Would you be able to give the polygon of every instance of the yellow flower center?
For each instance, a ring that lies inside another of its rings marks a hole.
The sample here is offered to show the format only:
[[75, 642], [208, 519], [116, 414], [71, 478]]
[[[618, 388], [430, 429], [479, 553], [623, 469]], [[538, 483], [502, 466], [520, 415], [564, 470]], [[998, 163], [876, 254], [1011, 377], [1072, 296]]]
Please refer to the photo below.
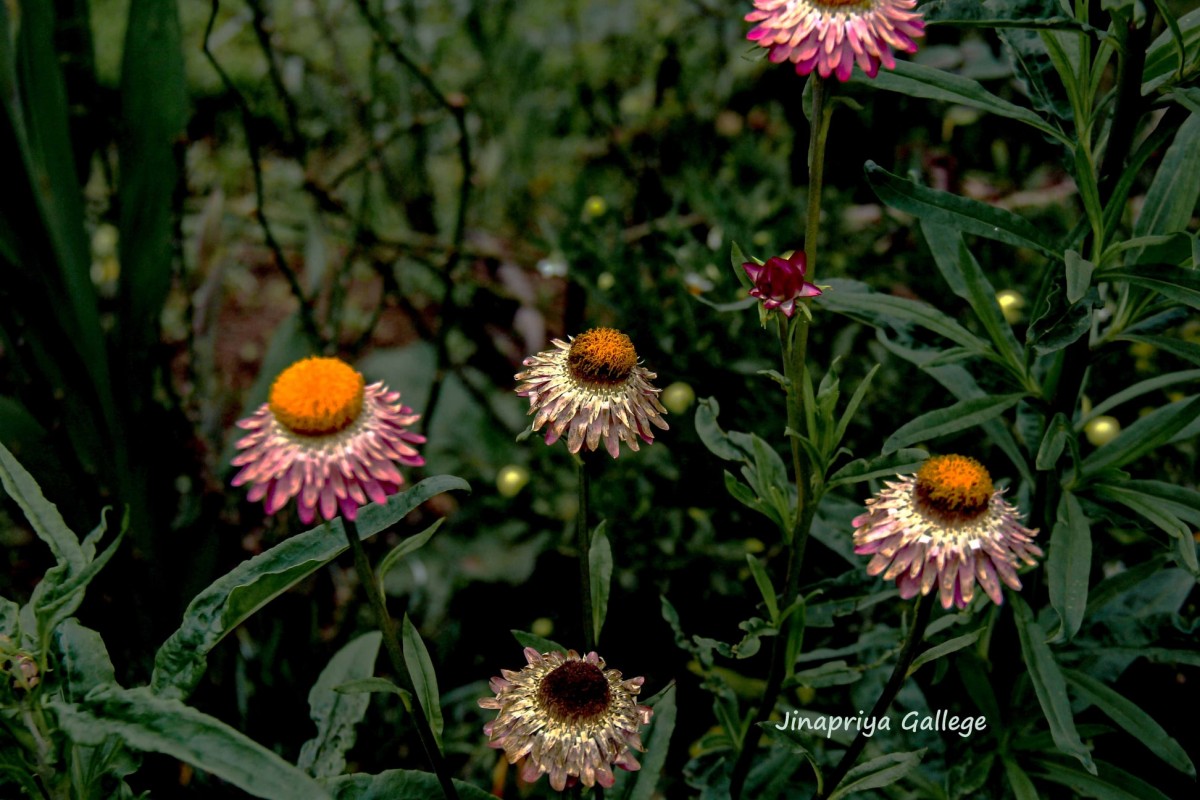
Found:
[[354, 422], [361, 412], [364, 399], [364, 380], [360, 373], [344, 362], [335, 358], [310, 357], [295, 363], [280, 374], [271, 387], [268, 405], [275, 418], [288, 429], [301, 435], [316, 436], [332, 434], [342, 430]]
[[583, 333], [573, 340], [567, 358], [567, 366], [572, 375], [581, 382], [594, 384], [613, 385], [624, 382], [636, 367], [638, 359], [636, 351], [629, 337], [617, 330], [605, 328], [596, 328]]
[[971, 458], [957, 455], [933, 456], [925, 462], [917, 473], [916, 492], [919, 505], [924, 511], [932, 511], [949, 521], [968, 521], [976, 518], [988, 508], [994, 489], [989, 473], [981, 463]]
[[550, 713], [560, 720], [587, 720], [603, 714], [607, 709], [611, 700], [609, 683], [603, 672], [596, 666], [587, 662], [570, 660], [556, 668], [543, 678], [538, 690], [538, 697]]

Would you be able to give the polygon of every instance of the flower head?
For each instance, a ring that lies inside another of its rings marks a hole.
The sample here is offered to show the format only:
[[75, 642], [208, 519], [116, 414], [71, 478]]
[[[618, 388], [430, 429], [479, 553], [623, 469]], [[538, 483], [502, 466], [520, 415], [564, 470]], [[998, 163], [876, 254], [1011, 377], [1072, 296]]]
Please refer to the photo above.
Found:
[[891, 70], [895, 65], [892, 48], [911, 53], [916, 51], [915, 39], [923, 36], [924, 23], [919, 12], [913, 10], [917, 0], [754, 0], [755, 10], [745, 17], [746, 21], [760, 23], [749, 31], [747, 38], [769, 49], [769, 57], [772, 62], [793, 61], [797, 74], [806, 75], [816, 69], [824, 79], [835, 73], [841, 82], [849, 79], [856, 61], [868, 76], [874, 78], [881, 63]]
[[640, 677], [624, 680], [618, 670], [605, 670], [605, 661], [592, 651], [581, 658], [576, 651], [543, 653], [528, 647], [524, 651], [528, 664], [518, 672], [501, 669], [502, 677], [491, 678], [490, 686], [497, 696], [478, 700], [480, 707], [499, 711], [497, 717], [483, 726], [491, 747], [504, 750], [510, 764], [526, 758], [521, 777], [529, 783], [548, 773], [551, 786], [559, 791], [580, 781], [586, 786], [612, 787], [614, 780], [611, 764], [632, 772], [641, 768], [632, 751], [644, 751], [637, 729], [651, 720], [652, 710], [635, 702], [645, 678]]
[[798, 298], [818, 296], [822, 293], [816, 285], [805, 281], [807, 266], [804, 252], [798, 250], [786, 258], [776, 256], [769, 258], [765, 264], [758, 264], [752, 261], [743, 263], [742, 267], [754, 285], [748, 294], [762, 301], [764, 310], [770, 311], [779, 308], [789, 319], [795, 312], [795, 303]]
[[1016, 573], [1021, 561], [1032, 566], [1043, 551], [1031, 542], [1037, 532], [1021, 525], [1017, 510], [1002, 498], [1003, 491], [994, 489], [989, 473], [978, 461], [965, 456], [949, 455], [929, 458], [915, 475], [901, 477], [867, 502], [867, 512], [853, 519], [855, 553], [873, 556], [866, 572], [896, 581], [902, 598], [928, 594], [936, 584], [944, 609], [954, 605], [963, 610], [973, 599], [975, 580], [997, 605], [1003, 602], [1000, 581], [1018, 591], [1022, 585]]
[[263, 500], [268, 515], [281, 510], [293, 496], [297, 497], [300, 521], [311, 524], [318, 510], [329, 521], [339, 512], [353, 521], [358, 507], [372, 501], [382, 503], [405, 482], [395, 463], [419, 467], [425, 461], [411, 445], [423, 443], [425, 438], [406, 429], [420, 418], [412, 409], [399, 404], [399, 392], [390, 391], [381, 383], [366, 385], [361, 374], [339, 359], [314, 357], [296, 362], [281, 373], [271, 387], [269, 398], [254, 414], [236, 424], [249, 432], [236, 443], [240, 451], [231, 463], [242, 468], [232, 481], [234, 487], [250, 483], [249, 501]]
[[596, 328], [572, 338], [570, 342], [553, 339], [555, 348], [526, 358], [523, 363], [528, 369], [516, 375], [518, 395], [530, 398], [530, 414], [537, 414], [531, 427], [535, 432], [548, 423], [545, 442], [552, 445], [566, 432], [569, 452], [576, 453], [586, 444], [589, 450], [596, 450], [602, 437], [607, 450], [614, 459], [618, 456], [619, 442], [624, 441], [634, 452], [639, 449], [637, 438], [653, 444], [654, 435], [651, 425], [664, 430], [669, 428], [661, 416], [667, 412], [658, 399], [660, 391], [649, 382], [657, 376], [640, 366], [636, 351], [628, 336], [614, 329]]

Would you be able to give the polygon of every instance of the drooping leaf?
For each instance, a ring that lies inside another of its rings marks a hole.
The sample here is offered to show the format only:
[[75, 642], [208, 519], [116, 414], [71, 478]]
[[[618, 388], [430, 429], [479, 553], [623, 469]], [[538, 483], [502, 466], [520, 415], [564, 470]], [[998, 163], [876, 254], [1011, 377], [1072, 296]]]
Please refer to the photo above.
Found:
[[370, 701], [370, 694], [349, 694], [338, 692], [337, 688], [351, 681], [369, 678], [373, 675], [377, 656], [382, 639], [382, 633], [373, 631], [351, 640], [331, 658], [309, 693], [310, 715], [317, 728], [317, 735], [302, 745], [297, 766], [316, 779], [332, 777], [342, 773], [346, 766], [345, 754], [355, 743], [356, 727], [365, 714]]
[[[151, 685], [156, 692], [171, 697], [184, 697], [196, 686], [206, 667], [208, 652], [234, 628], [277, 596], [340, 555], [348, 546], [339, 518], [293, 537], [239, 565], [198, 594], [188, 606], [179, 629], [168, 638], [156, 655]], [[435, 495], [452, 490], [470, 491], [469, 484], [454, 476], [435, 476], [422, 481], [407, 491], [391, 496], [385, 505], [373, 504], [360, 509], [357, 520], [360, 537], [365, 539], [397, 523], [416, 507]]]

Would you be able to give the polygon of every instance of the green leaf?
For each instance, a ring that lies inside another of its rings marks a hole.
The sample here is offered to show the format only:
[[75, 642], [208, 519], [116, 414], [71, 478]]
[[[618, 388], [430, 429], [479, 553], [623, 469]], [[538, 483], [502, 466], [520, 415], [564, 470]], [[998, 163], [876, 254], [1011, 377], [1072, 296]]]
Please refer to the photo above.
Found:
[[902, 426], [885, 441], [881, 451], [885, 455], [895, 452], [906, 446], [970, 428], [999, 417], [1023, 398], [1026, 394], [1014, 394], [983, 397], [960, 401], [948, 407], [925, 413]]
[[1072, 249], [1065, 252], [1064, 260], [1066, 271], [1066, 294], [1068, 302], [1073, 304], [1079, 302], [1085, 295], [1090, 287], [1092, 274], [1095, 268], [1093, 263], [1082, 258], [1080, 254]]
[[1039, 800], [1039, 796], [1033, 782], [1014, 760], [1005, 757], [1004, 764], [1007, 778], [1016, 800]]
[[1103, 470], [1122, 467], [1151, 452], [1171, 438], [1195, 419], [1200, 411], [1200, 395], [1165, 405], [1137, 420], [1110, 442], [1100, 447], [1084, 460], [1081, 470], [1085, 476], [1095, 475]]
[[[742, 267], [742, 264], [752, 261], [751, 259], [745, 256], [737, 242], [732, 242], [730, 259], [733, 272], [743, 290], [748, 291], [754, 287], [745, 271]], [[754, 298], [750, 298], [753, 303], [758, 301]]]
[[1159, 573], [1162, 569], [1167, 557], [1166, 553], [1159, 553], [1152, 556], [1146, 561], [1117, 573], [1105, 579], [1089, 592], [1089, 601], [1084, 617], [1094, 617], [1106, 604], [1143, 581]]
[[374, 631], [353, 639], [335, 654], [321, 673], [308, 695], [311, 717], [317, 728], [317, 735], [303, 744], [296, 766], [315, 778], [332, 777], [342, 773], [346, 767], [345, 753], [354, 745], [357, 725], [363, 719], [370, 701], [370, 694], [348, 694], [336, 690], [348, 682], [369, 678], [373, 675], [382, 636], [380, 632]]
[[1200, 309], [1200, 271], [1164, 264], [1136, 264], [1122, 268], [1106, 270], [1101, 275], [1102, 280], [1124, 282], [1153, 290], [1167, 299], [1189, 306], [1194, 309]]
[[1090, 523], [1076, 497], [1071, 492], [1063, 492], [1058, 508], [1056, 521], [1051, 536], [1046, 564], [1047, 578], [1051, 604], [1059, 616], [1060, 626], [1050, 638], [1054, 641], [1071, 640], [1080, 629], [1087, 603], [1092, 554], [1092, 544]]
[[1121, 334], [1117, 339], [1127, 341], [1146, 343], [1200, 366], [1200, 344], [1180, 340], [1164, 336], [1133, 334]]
[[407, 667], [414, 686], [417, 697], [428, 719], [438, 748], [442, 750], [442, 735], [444, 724], [436, 676], [432, 662], [427, 649], [418, 631], [405, 613], [402, 624], [402, 646]]
[[985, 328], [996, 350], [1019, 378], [1024, 375], [1022, 349], [1004, 316], [996, 299], [996, 292], [983, 270], [968, 249], [961, 233], [953, 228], [922, 219], [922, 229], [935, 261], [944, 279], [955, 294], [969, 303], [977, 318]]
[[69, 702], [79, 702], [92, 690], [99, 686], [116, 685], [115, 671], [106, 647], [99, 633], [83, 626], [73, 617], [61, 623], [55, 631], [54, 646], [57, 653], [65, 699]]
[[[332, 800], [428, 800], [445, 796], [436, 776], [431, 773], [412, 770], [389, 770], [376, 775], [358, 774], [340, 776], [324, 783]], [[454, 780], [453, 783], [461, 800], [495, 800], [493, 795], [465, 782]]]
[[[1200, 195], [1200, 171], [1193, 167], [1200, 158], [1200, 114], [1192, 113], [1179, 129], [1166, 153], [1146, 194], [1145, 201], [1133, 227], [1133, 236], [1163, 235], [1186, 230]], [[1137, 250], [1126, 259], [1127, 263], [1137, 263]]]
[[1091, 774], [1096, 775], [1096, 767], [1087, 749], [1083, 744], [1076, 729], [1066, 691], [1065, 681], [1050, 649], [1045, 640], [1045, 633], [1033, 617], [1025, 601], [1016, 592], [1009, 592], [1016, 621], [1022, 651], [1030, 679], [1054, 741], [1059, 750], [1078, 759]]
[[776, 627], [780, 624], [778, 603], [775, 591], [770, 579], [761, 563], [752, 555], [752, 554], [746, 553], [746, 561], [768, 611], [771, 624]]
[[970, 107], [1022, 122], [1068, 145], [1070, 141], [1062, 132], [1031, 110], [1008, 102], [988, 91], [977, 81], [939, 69], [925, 66], [907, 61], [897, 61], [895, 70], [881, 70], [873, 79], [856, 71], [850, 81], [873, 88], [896, 92], [907, 96], [946, 102]]
[[1089, 289], [1080, 301], [1072, 304], [1067, 301], [1065, 287], [1056, 283], [1046, 295], [1026, 331], [1026, 343], [1033, 347], [1036, 356], [1044, 356], [1065, 348], [1090, 332], [1092, 324], [1092, 310], [1103, 305], [1095, 288]]
[[650, 800], [654, 797], [665, 764], [670, 742], [675, 726], [677, 713], [674, 683], [663, 691], [653, 707], [654, 714], [646, 738], [646, 752], [642, 759], [642, 766], [629, 792], [625, 795], [624, 800]]
[[1120, 391], [1094, 406], [1091, 411], [1081, 417], [1075, 426], [1075, 430], [1079, 431], [1083, 429], [1088, 421], [1102, 415], [1106, 414], [1114, 408], [1140, 396], [1174, 385], [1200, 380], [1200, 370], [1188, 370], [1164, 374], [1139, 382]]
[[131, 0], [126, 28], [120, 89], [122, 120], [119, 148], [120, 169], [117, 190], [120, 234], [120, 330], [125, 356], [136, 359], [158, 340], [159, 320], [173, 273], [175, 234], [175, 197], [181, 177], [179, 167], [188, 115], [188, 101], [181, 41], [181, 30], [177, 3], [154, 0]]
[[606, 617], [613, 567], [613, 560], [611, 547], [605, 531], [605, 522], [602, 521], [593, 531], [588, 556], [592, 611], [592, 618], [594, 640], [598, 642]]
[[835, 429], [831, 448], [837, 448], [843, 439], [850, 423], [854, 417], [862, 401], [871, 382], [881, 365], [876, 363], [856, 387]]
[[701, 440], [711, 453], [723, 459], [733, 461], [748, 461], [750, 449], [750, 441], [747, 435], [734, 432], [728, 434], [719, 427], [717, 420], [719, 413], [719, 405], [715, 398], [702, 398], [698, 403], [695, 418], [696, 430]]
[[1053, 260], [1060, 259], [1061, 250], [1034, 224], [1014, 213], [974, 200], [922, 186], [889, 173], [872, 161], [867, 161], [864, 167], [867, 179], [879, 198], [888, 205], [938, 225], [942, 225], [1016, 246], [1030, 248]]
[[404, 703], [405, 708], [409, 710], [412, 699], [412, 694], [389, 680], [376, 677], [370, 677], [355, 680], [351, 680], [333, 687], [335, 693], [348, 695], [377, 693], [392, 694], [400, 697]]
[[37, 536], [48, 545], [59, 565], [65, 565], [67, 576], [76, 574], [84, 569], [86, 563], [77, 535], [67, 527], [56, 506], [45, 499], [38, 484], [4, 445], [0, 442], [0, 476], [5, 492], [19, 505]]
[[1098, 773], [1090, 775], [1077, 769], [1073, 765], [1045, 760], [1039, 760], [1037, 764], [1040, 770], [1037, 777], [1069, 787], [1083, 796], [1103, 800], [1170, 800], [1166, 795], [1137, 778], [1109, 764], [1098, 762], [1099, 769]]
[[555, 652], [567, 653], [568, 649], [554, 641], [531, 633], [517, 630], [511, 630], [512, 634], [521, 646], [532, 648], [540, 654]]
[[61, 729], [76, 745], [99, 746], [108, 736], [116, 736], [130, 748], [141, 751], [162, 753], [211, 773], [253, 796], [273, 800], [327, 800], [328, 794], [307, 775], [278, 756], [224, 723], [176, 700], [157, 696], [145, 687], [123, 691], [114, 687], [94, 690], [83, 702], [75, 704], [54, 700], [48, 703]]
[[828, 800], [838, 800], [853, 793], [889, 786], [902, 778], [917, 767], [927, 750], [923, 748], [916, 751], [889, 754], [872, 759], [851, 769], [830, 795]]
[[911, 676], [923, 665], [942, 657], [975, 644], [983, 632], [982, 628], [970, 633], [955, 637], [932, 647], [924, 651], [917, 656], [909, 667], [905, 677]]
[[381, 561], [376, 570], [376, 575], [381, 591], [383, 591], [385, 576], [400, 560], [424, 546], [433, 536], [444, 522], [446, 518], [440, 518], [420, 533], [405, 539], [388, 553]]
[[1172, 767], [1194, 778], [1197, 774], [1193, 763], [1181, 745], [1173, 738], [1144, 710], [1105, 684], [1083, 673], [1064, 668], [1063, 675], [1083, 699], [1095, 705], [1135, 739]]
[[1040, 471], [1052, 470], [1063, 450], [1069, 438], [1073, 435], [1071, 426], [1064, 413], [1058, 411], [1047, 426], [1046, 431], [1040, 444], [1036, 457], [1035, 466]]
[[817, 302], [824, 307], [876, 328], [892, 327], [897, 330], [903, 330], [910, 325], [916, 325], [939, 334], [977, 354], [983, 355], [991, 352], [989, 345], [964, 328], [951, 318], [929, 304], [900, 297], [873, 292], [864, 284], [855, 281], [841, 280], [830, 280], [830, 290], [817, 298]]
[[[1142, 78], [1142, 94], [1146, 95], [1171, 80], [1182, 65], [1179, 43], [1176, 39], [1176, 31], [1169, 28], [1161, 33], [1148, 48]], [[1193, 61], [1200, 49], [1200, 8], [1177, 19], [1177, 30], [1185, 50], [1185, 62]]]
[[[1097, 497], [1119, 503], [1143, 517], [1175, 539], [1184, 565], [1195, 575], [1200, 576], [1200, 565], [1197, 561], [1195, 543], [1190, 530], [1173, 512], [1180, 508], [1159, 498], [1122, 486], [1098, 485], [1093, 489]], [[1192, 509], [1183, 506], [1182, 510], [1188, 519], [1195, 519]]]
[[[190, 693], [205, 671], [208, 652], [237, 626], [272, 600], [338, 556], [348, 548], [341, 521], [337, 519], [293, 537], [239, 565], [200, 592], [189, 604], [180, 627], [157, 651], [151, 685], [155, 691], [166, 696], [180, 698]], [[415, 508], [437, 494], [452, 490], [470, 491], [469, 484], [454, 476], [435, 476], [422, 481], [407, 491], [392, 495], [384, 505], [372, 504], [359, 510], [357, 521], [360, 538], [365, 539], [396, 524]]]
[[929, 456], [927, 451], [915, 448], [904, 448], [892, 453], [869, 460], [863, 459], [856, 459], [848, 463], [828, 478], [827, 485], [831, 488], [839, 485], [855, 483], [881, 477], [908, 474], [916, 471]]

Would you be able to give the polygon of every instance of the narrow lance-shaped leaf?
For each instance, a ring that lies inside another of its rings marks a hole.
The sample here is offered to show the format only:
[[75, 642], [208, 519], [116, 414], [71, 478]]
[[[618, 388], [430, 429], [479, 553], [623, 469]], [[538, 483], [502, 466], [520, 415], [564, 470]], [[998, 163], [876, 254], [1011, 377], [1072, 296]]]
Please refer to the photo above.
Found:
[[1016, 592], [1008, 592], [1014, 611], [1022, 651], [1032, 685], [1050, 729], [1052, 737], [1059, 750], [1078, 759], [1091, 774], [1096, 775], [1096, 767], [1087, 748], [1083, 744], [1076, 729], [1066, 691], [1065, 681], [1050, 649], [1045, 640], [1045, 633], [1037, 623], [1024, 600]]
[[1093, 475], [1105, 469], [1119, 468], [1138, 459], [1172, 438], [1177, 433], [1194, 420], [1200, 412], [1200, 395], [1168, 404], [1137, 420], [1110, 442], [1100, 447], [1083, 461], [1082, 468], [1084, 475]]
[[442, 749], [442, 733], [444, 725], [436, 676], [432, 662], [427, 649], [419, 633], [406, 614], [402, 623], [402, 646], [409, 673], [414, 685], [417, 697], [429, 721], [438, 748]]
[[594, 640], [598, 642], [606, 617], [613, 567], [612, 551], [605, 529], [605, 522], [601, 522], [593, 532], [588, 555], [593, 621], [592, 619]]
[[1059, 504], [1056, 521], [1051, 536], [1046, 567], [1051, 604], [1059, 615], [1060, 626], [1051, 638], [1058, 641], [1071, 639], [1079, 631], [1087, 604], [1092, 548], [1090, 523], [1076, 497], [1071, 492], [1064, 492]]
[[900, 753], [892, 753], [872, 759], [851, 769], [829, 797], [829, 800], [837, 800], [857, 792], [886, 787], [898, 781], [918, 766], [926, 751], [923, 747], [916, 751]]
[[882, 452], [886, 455], [906, 446], [973, 427], [998, 417], [1023, 398], [1024, 394], [997, 395], [959, 401], [951, 406], [926, 413], [902, 426], [886, 440]]
[[655, 795], [665, 764], [671, 738], [675, 727], [677, 710], [674, 685], [670, 685], [661, 695], [653, 707], [654, 713], [645, 743], [647, 751], [641, 759], [642, 765], [630, 790], [623, 800], [651, 800]]

